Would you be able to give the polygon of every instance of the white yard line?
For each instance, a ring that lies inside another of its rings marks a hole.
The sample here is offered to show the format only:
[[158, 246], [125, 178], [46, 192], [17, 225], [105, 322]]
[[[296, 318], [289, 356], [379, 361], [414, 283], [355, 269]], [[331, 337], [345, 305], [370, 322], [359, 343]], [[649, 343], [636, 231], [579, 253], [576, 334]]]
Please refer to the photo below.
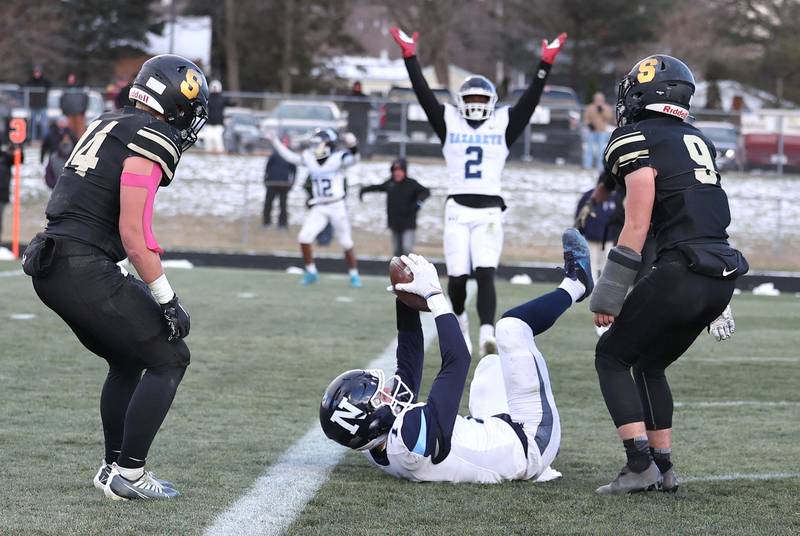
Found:
[[24, 274], [23, 270], [19, 269], [20, 270], [14, 270], [4, 271], [0, 272], [0, 278], [5, 277], [11, 277], [15, 276], [24, 275]]
[[[205, 532], [207, 536], [228, 535], [242, 536], [259, 535], [277, 535], [286, 530], [294, 521], [328, 478], [331, 472], [346, 453], [348, 449], [339, 446], [324, 436], [316, 421], [302, 438], [291, 446], [276, 463], [268, 468], [265, 474], [258, 478], [252, 488], [221, 514]], [[396, 359], [395, 355], [397, 344], [396, 338], [386, 347], [382, 353], [368, 364], [366, 368], [380, 368], [386, 370], [394, 370]], [[435, 319], [429, 314], [422, 314], [421, 319], [426, 350], [436, 337]], [[474, 283], [468, 287], [468, 305], [474, 292]]]
[[736, 480], [772, 480], [777, 479], [800, 478], [800, 473], [796, 472], [777, 472], [773, 473], [734, 473], [721, 475], [693, 476], [679, 478], [681, 483], [700, 482], [718, 482]]
[[732, 356], [729, 357], [690, 358], [684, 362], [688, 363], [694, 362], [715, 363], [723, 364], [732, 363], [800, 363], [800, 357], [794, 356], [783, 357], [771, 356]]
[[727, 407], [750, 406], [761, 406], [765, 407], [786, 406], [795, 406], [800, 405], [800, 401], [770, 401], [748, 400], [712, 400], [708, 401], [697, 401], [675, 402], [673, 406], [677, 408], [686, 407]]

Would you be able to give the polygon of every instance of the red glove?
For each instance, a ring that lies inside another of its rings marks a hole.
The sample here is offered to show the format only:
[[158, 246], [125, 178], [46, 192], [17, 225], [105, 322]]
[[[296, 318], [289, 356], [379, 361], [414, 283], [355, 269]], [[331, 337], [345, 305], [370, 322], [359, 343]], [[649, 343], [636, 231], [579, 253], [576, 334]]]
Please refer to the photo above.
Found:
[[541, 53], [541, 60], [552, 65], [560, 51], [567, 37], [567, 33], [562, 33], [554, 40], [548, 44], [546, 40], [542, 40]]
[[416, 44], [418, 37], [418, 32], [414, 32], [412, 36], [410, 37], [397, 27], [392, 27], [390, 30], [391, 35], [400, 47], [402, 51], [403, 58], [409, 58], [416, 55]]

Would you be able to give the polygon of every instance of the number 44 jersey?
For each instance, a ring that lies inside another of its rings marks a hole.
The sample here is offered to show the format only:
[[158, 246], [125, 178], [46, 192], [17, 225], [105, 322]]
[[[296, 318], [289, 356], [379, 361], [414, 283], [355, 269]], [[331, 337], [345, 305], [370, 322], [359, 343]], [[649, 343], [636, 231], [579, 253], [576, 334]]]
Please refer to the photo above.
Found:
[[509, 122], [509, 108], [505, 106], [497, 108], [491, 117], [475, 128], [461, 116], [455, 106], [446, 103], [444, 115], [446, 127], [446, 137], [443, 144], [442, 151], [446, 162], [448, 177], [448, 195], [475, 194], [481, 195], [500, 196], [502, 175], [509, 152], [506, 142], [506, 132]]
[[697, 128], [676, 118], [661, 117], [645, 120], [618, 128], [613, 133], [604, 154], [606, 169], [616, 182], [624, 188], [626, 176], [639, 168], [648, 167], [655, 169], [655, 197], [652, 216], [652, 229], [655, 234], [659, 253], [683, 244], [727, 243], [730, 214], [727, 196], [721, 186], [721, 178], [715, 162], [716, 151], [712, 143]]
[[118, 229], [120, 206], [120, 178], [126, 157], [139, 156], [159, 164], [162, 171], [161, 187], [170, 184], [181, 155], [178, 131], [145, 111], [127, 107], [123, 110], [104, 114], [88, 125], [87, 129], [74, 148], [51, 195], [46, 211], [48, 236], [60, 236], [91, 245], [103, 251], [117, 262], [126, 257]]

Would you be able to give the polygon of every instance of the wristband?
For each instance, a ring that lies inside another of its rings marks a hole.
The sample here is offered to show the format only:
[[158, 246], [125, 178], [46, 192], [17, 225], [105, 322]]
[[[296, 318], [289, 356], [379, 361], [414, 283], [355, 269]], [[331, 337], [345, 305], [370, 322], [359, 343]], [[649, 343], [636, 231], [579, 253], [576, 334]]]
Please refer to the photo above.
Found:
[[159, 278], [149, 283], [148, 286], [156, 301], [160, 304], [168, 303], [175, 295], [175, 294], [167, 279], [166, 274], [162, 274]]
[[448, 313], [452, 313], [452, 309], [449, 303], [442, 293], [437, 293], [428, 297], [426, 301], [430, 310], [436, 318], [437, 317]]

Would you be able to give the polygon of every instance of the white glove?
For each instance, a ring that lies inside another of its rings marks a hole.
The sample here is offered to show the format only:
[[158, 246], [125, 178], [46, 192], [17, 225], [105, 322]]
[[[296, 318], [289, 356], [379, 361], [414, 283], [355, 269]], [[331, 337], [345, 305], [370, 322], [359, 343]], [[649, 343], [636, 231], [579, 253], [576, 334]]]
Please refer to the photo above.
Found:
[[350, 132], [345, 132], [342, 136], [342, 140], [345, 146], [349, 149], [354, 147], [358, 144], [358, 140], [354, 134]]
[[726, 340], [732, 336], [735, 331], [735, 323], [730, 305], [728, 305], [717, 319], [716, 319], [709, 325], [708, 330], [711, 335], [718, 341]]
[[406, 283], [400, 283], [395, 285], [396, 289], [412, 293], [420, 296], [427, 300], [433, 295], [442, 294], [442, 289], [438, 274], [434, 265], [422, 256], [414, 254], [400, 256], [403, 263], [409, 268], [413, 275], [413, 281]]

